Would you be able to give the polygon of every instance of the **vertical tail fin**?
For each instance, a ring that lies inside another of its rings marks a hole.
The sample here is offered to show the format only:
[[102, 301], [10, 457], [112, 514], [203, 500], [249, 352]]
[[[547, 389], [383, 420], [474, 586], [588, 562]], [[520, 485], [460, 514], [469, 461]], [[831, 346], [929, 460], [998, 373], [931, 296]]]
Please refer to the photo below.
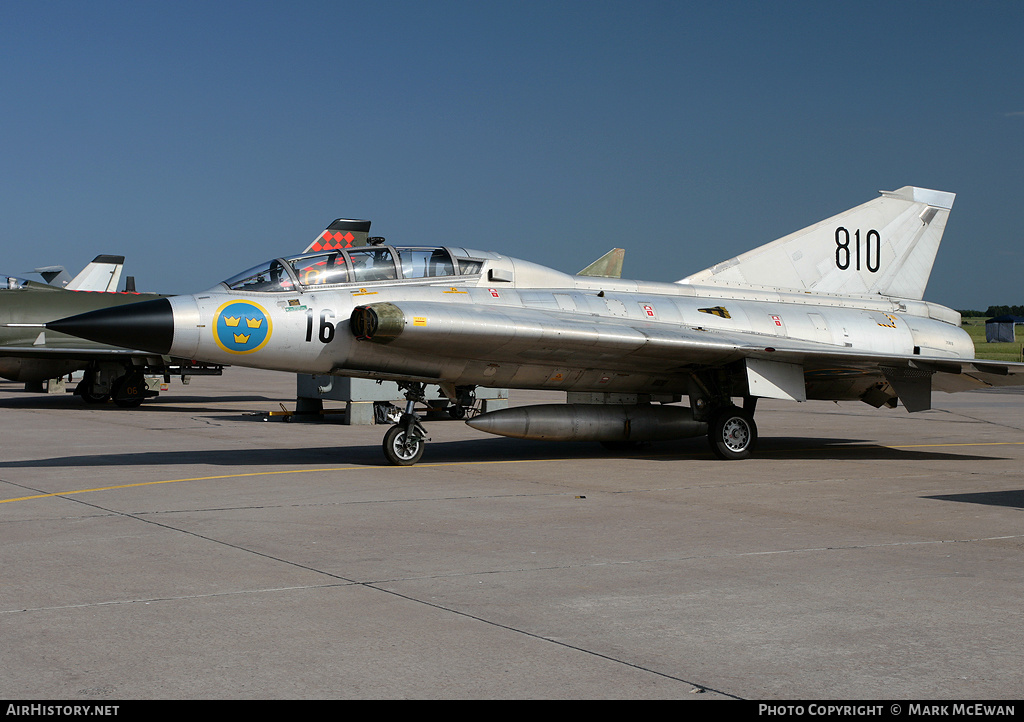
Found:
[[580, 276], [608, 278], [621, 278], [625, 250], [620, 248], [614, 248], [576, 274]]
[[895, 191], [881, 191], [881, 197], [683, 279], [679, 283], [770, 287], [779, 289], [850, 295], [882, 295], [915, 300], [922, 300], [955, 194], [906, 186]]
[[61, 288], [65, 287], [71, 279], [71, 277], [63, 266], [55, 265], [57, 266], [47, 266], [34, 269], [34, 272], [40, 274], [47, 284]]
[[71, 280], [64, 288], [71, 290], [110, 292], [116, 292], [118, 283], [123, 269], [124, 256], [99, 255]]

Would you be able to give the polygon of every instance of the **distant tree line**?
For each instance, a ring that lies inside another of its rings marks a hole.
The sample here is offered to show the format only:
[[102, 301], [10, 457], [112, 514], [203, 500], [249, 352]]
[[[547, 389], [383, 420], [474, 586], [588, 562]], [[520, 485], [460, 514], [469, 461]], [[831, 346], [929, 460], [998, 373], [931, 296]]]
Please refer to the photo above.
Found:
[[989, 306], [985, 312], [974, 310], [958, 310], [962, 317], [994, 317], [1008, 315], [1024, 316], [1024, 305], [1014, 305], [1010, 306], [1004, 305], [998, 306]]

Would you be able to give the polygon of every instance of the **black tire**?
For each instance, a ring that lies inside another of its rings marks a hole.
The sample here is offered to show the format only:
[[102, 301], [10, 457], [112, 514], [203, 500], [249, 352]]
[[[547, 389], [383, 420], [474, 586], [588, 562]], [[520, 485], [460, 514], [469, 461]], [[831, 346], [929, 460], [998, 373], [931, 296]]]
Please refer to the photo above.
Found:
[[95, 384], [96, 372], [87, 369], [74, 392], [81, 397], [86, 404], [97, 404], [104, 403], [110, 400], [110, 395], [109, 391], [102, 393], [95, 391]]
[[140, 406], [145, 397], [144, 393], [145, 387], [145, 379], [142, 375], [129, 374], [120, 377], [112, 384], [111, 397], [117, 406], [123, 408], [135, 408]]
[[384, 454], [390, 464], [400, 466], [413, 465], [419, 461], [425, 451], [425, 442], [423, 438], [415, 435], [415, 430], [411, 439], [407, 439], [406, 428], [401, 424], [396, 424], [389, 429], [385, 435], [382, 446]]
[[757, 441], [757, 429], [752, 415], [749, 411], [733, 406], [729, 406], [718, 411], [714, 414], [709, 425], [708, 437], [711, 450], [717, 458], [725, 460], [737, 460], [750, 458]]
[[100, 393], [92, 390], [92, 385], [90, 384], [79, 393], [84, 402], [88, 404], [99, 404], [104, 403], [110, 400], [110, 393]]

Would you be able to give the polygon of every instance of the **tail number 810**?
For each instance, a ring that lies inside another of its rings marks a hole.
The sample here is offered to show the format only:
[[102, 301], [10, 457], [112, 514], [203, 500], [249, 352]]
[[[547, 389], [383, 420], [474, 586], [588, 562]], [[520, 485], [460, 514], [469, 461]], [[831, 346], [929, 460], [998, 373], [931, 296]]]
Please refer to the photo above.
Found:
[[851, 237], [851, 232], [842, 226], [835, 230], [835, 241], [836, 245], [835, 258], [837, 268], [841, 270], [848, 270], [852, 267], [858, 271], [865, 269], [873, 273], [880, 269], [881, 241], [878, 230], [867, 230], [862, 243], [861, 230], [855, 230]]

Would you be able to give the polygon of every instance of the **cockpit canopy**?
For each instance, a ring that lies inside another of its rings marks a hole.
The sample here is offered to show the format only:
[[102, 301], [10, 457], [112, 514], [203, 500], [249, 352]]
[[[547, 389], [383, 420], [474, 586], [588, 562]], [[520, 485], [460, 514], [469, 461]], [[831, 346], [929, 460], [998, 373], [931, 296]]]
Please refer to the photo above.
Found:
[[294, 292], [302, 288], [348, 283], [363, 284], [378, 281], [391, 281], [439, 278], [480, 274], [482, 261], [463, 256], [462, 249], [451, 249], [444, 247], [409, 247], [367, 246], [357, 248], [322, 252], [275, 259], [238, 274], [224, 282], [231, 290], [251, 292]]

